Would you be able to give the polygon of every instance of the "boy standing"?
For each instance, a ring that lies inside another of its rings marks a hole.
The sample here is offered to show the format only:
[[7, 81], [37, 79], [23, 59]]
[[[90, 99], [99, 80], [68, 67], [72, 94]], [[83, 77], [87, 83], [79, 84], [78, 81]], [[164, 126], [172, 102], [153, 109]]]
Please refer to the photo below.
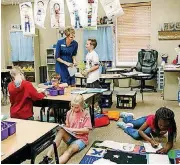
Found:
[[86, 69], [83, 73], [82, 71], [82, 75], [87, 76], [87, 88], [100, 88], [99, 77], [99, 59], [98, 55], [95, 51], [94, 49], [96, 48], [97, 44], [97, 43], [96, 39], [88, 39], [86, 43], [86, 49], [88, 50], [88, 54], [86, 56]]

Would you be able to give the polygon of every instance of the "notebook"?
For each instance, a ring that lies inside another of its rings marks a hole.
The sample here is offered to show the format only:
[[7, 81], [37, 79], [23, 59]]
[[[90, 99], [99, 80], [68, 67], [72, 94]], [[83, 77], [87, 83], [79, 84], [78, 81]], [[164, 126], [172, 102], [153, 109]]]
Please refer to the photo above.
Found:
[[157, 153], [155, 152], [162, 148], [162, 146], [160, 143], [157, 148], [153, 148], [151, 145], [151, 143], [143, 143], [145, 148], [145, 151], [148, 153]]
[[58, 125], [71, 135], [75, 137], [76, 137], [76, 134], [72, 132], [65, 127], [65, 125]]
[[148, 156], [148, 164], [170, 164], [169, 158], [168, 155], [156, 154], [148, 154], [147, 158]]

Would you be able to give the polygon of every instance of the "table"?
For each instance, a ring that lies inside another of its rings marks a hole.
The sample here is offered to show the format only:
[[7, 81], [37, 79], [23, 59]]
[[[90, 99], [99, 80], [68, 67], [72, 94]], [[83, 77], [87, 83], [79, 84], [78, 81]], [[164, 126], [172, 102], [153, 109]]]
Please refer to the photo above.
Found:
[[31, 164], [33, 164], [37, 155], [41, 152], [46, 148], [51, 145], [55, 137], [56, 130], [58, 126], [58, 124], [52, 123], [47, 123], [35, 121], [16, 119], [10, 118], [6, 121], [16, 122], [16, 133], [12, 135], [6, 139], [2, 141], [1, 142], [1, 152], [5, 154], [1, 157], [1, 163], [10, 164], [10, 163], [17, 164], [21, 163], [27, 159], [31, 159]]
[[[66, 112], [70, 109], [70, 104], [72, 97], [71, 90], [76, 89], [76, 87], [67, 87], [69, 88], [65, 88], [65, 93], [64, 95], [52, 96], [49, 95], [42, 100], [35, 101], [33, 105], [35, 106], [42, 107], [40, 112], [40, 116], [42, 120], [42, 112], [45, 111], [45, 107], [49, 107], [48, 109], [47, 118], [49, 118], [49, 111], [52, 107], [54, 109], [55, 115], [54, 113], [55, 118], [55, 122], [64, 123], [65, 121]], [[85, 102], [91, 104], [89, 105], [93, 105], [90, 108], [91, 121], [93, 126], [94, 126], [94, 103], [98, 101], [96, 100], [99, 100], [101, 94], [99, 93], [91, 93], [89, 94], [83, 94], [83, 95]], [[38, 87], [45, 88], [47, 88], [48, 87], [42, 84], [39, 84]], [[57, 121], [56, 119], [57, 117]]]
[[111, 69], [107, 69], [106, 72], [114, 72], [112, 73], [117, 72], [125, 72], [126, 70], [127, 69], [119, 68], [109, 68]]
[[[124, 75], [118, 74], [100, 74], [100, 79], [112, 79], [113, 81], [114, 84], [114, 81], [116, 79], [122, 79], [131, 78], [129, 77]], [[76, 79], [77, 78], [80, 78], [81, 84], [82, 87], [82, 81], [83, 79], [87, 79], [87, 77], [85, 77], [80, 73], [79, 72], [75, 74]], [[114, 85], [113, 86], [113, 92], [114, 90]]]
[[178, 99], [178, 89], [179, 91], [178, 82], [178, 77], [180, 77], [180, 66], [174, 65], [165, 65], [164, 70], [164, 100], [168, 100], [177, 101]]

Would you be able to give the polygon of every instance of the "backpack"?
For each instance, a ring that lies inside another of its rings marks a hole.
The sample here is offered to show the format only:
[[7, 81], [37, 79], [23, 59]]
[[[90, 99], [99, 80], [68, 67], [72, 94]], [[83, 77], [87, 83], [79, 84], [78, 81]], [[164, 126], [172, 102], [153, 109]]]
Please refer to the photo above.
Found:
[[107, 115], [101, 114], [95, 114], [94, 122], [94, 126], [95, 128], [109, 125], [110, 123], [110, 121]]

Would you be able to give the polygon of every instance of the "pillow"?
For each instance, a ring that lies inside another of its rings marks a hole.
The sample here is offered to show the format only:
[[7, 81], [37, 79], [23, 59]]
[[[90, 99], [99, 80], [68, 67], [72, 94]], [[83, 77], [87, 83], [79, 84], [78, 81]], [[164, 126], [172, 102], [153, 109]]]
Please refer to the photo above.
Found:
[[115, 121], [119, 120], [120, 114], [120, 112], [118, 111], [108, 111], [108, 116], [110, 120], [115, 120]]

